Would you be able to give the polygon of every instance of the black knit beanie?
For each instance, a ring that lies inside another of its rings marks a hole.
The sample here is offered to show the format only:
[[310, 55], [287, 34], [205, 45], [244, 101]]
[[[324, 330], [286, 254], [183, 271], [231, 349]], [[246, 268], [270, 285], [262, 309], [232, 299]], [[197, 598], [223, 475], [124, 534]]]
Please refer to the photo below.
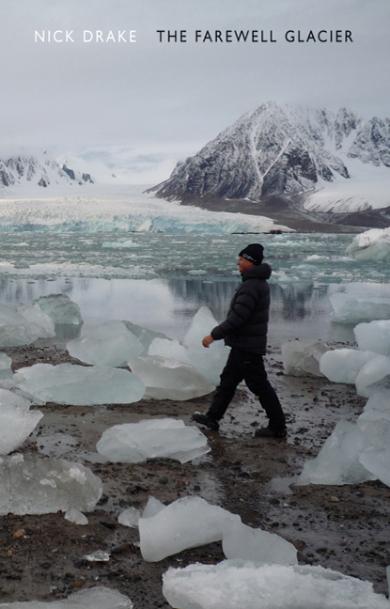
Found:
[[250, 244], [242, 250], [239, 254], [240, 257], [242, 257], [256, 265], [261, 264], [263, 257], [263, 252], [264, 248], [261, 244], [253, 243], [255, 244]]

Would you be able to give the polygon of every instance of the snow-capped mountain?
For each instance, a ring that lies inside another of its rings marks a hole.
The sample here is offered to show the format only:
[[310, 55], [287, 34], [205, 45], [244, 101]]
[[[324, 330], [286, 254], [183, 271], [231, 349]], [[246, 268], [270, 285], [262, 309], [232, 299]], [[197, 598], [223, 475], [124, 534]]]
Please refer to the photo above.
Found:
[[387, 207], [390, 203], [390, 118], [364, 120], [348, 109], [342, 108], [336, 112], [324, 108], [319, 109], [288, 105], [278, 105], [273, 102], [268, 102], [242, 117], [210, 142], [195, 155], [177, 164], [169, 179], [153, 188], [157, 196], [173, 200], [198, 200], [203, 198], [248, 199], [254, 201], [263, 201], [276, 194], [288, 198], [304, 195], [305, 208], [312, 211], [348, 212]]
[[44, 188], [54, 185], [74, 185], [72, 184], [82, 185], [88, 183], [93, 183], [93, 179], [89, 173], [85, 173], [77, 172], [66, 165], [65, 163], [61, 164], [50, 158], [45, 153], [41, 156], [25, 155], [20, 155], [7, 158], [0, 158], [0, 187], [9, 187], [22, 186], [27, 184]]

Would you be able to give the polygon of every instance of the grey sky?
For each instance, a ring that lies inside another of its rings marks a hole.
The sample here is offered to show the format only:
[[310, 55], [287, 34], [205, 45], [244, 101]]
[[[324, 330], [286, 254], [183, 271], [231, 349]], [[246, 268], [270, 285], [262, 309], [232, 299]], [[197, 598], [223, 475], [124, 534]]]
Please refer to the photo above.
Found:
[[[176, 159], [193, 152], [244, 113], [269, 100], [327, 106], [333, 108], [345, 105], [366, 116], [388, 115], [390, 84], [388, 73], [390, 10], [390, 0], [329, 0], [325, 3], [312, 0], [226, 0], [62, 0], [0, 0], [1, 105], [0, 122], [0, 153], [5, 154], [31, 148], [53, 148], [60, 152], [109, 147], [130, 148], [135, 159], [146, 162], [149, 154], [152, 165], [164, 159]], [[279, 41], [274, 44], [205, 44], [159, 45], [155, 30], [174, 29], [214, 29], [242, 28], [272, 30]], [[137, 43], [132, 45], [65, 44], [40, 45], [34, 43], [34, 29], [74, 29], [78, 37], [83, 29], [137, 29]], [[328, 28], [353, 30], [354, 44], [288, 44], [282, 40], [284, 31], [291, 28], [304, 31]]]

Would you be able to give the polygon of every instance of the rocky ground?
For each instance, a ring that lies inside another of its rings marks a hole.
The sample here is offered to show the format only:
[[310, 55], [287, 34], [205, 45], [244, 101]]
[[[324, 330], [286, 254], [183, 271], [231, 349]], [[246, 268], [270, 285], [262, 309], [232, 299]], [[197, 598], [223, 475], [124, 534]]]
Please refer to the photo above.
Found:
[[[193, 410], [206, 410], [210, 397], [184, 402], [144, 400], [134, 405], [86, 407], [51, 404], [38, 408], [45, 414], [37, 429], [22, 449], [24, 453], [39, 451], [49, 455], [80, 461], [89, 466], [104, 482], [104, 494], [95, 511], [88, 515], [89, 525], [79, 526], [66, 521], [61, 513], [38, 516], [1, 516], [0, 521], [0, 601], [61, 598], [78, 589], [100, 584], [116, 589], [130, 597], [136, 609], [169, 608], [161, 593], [161, 576], [169, 566], [179, 567], [193, 562], [214, 563], [224, 558], [219, 544], [213, 544], [181, 553], [158, 563], [146, 563], [140, 554], [137, 530], [118, 525], [117, 516], [127, 506], [142, 507], [151, 494], [166, 503], [189, 494], [197, 494], [240, 515], [246, 524], [280, 534], [297, 547], [299, 560], [303, 563], [319, 565], [372, 581], [377, 592], [386, 591], [385, 568], [390, 562], [389, 549], [390, 489], [378, 482], [347, 486], [294, 486], [294, 480], [306, 459], [315, 455], [337, 421], [343, 418], [354, 420], [364, 404], [352, 387], [330, 384], [323, 380], [292, 378], [283, 375], [279, 351], [271, 349], [267, 361], [271, 379], [277, 389], [288, 416], [289, 432], [287, 441], [253, 439], [254, 429], [266, 422], [255, 401], [243, 390], [239, 390], [218, 434], [208, 433], [212, 452], [194, 462], [183, 465], [171, 460], [156, 460], [136, 465], [98, 463], [94, 457], [96, 441], [108, 426], [155, 416], [177, 416], [188, 422]], [[55, 363], [72, 360], [67, 353], [53, 346], [34, 346], [4, 350], [12, 357], [14, 369], [40, 361]], [[99, 549], [111, 552], [110, 562], [87, 563], [82, 556]], [[65, 443], [54, 433], [71, 435], [74, 440]]]

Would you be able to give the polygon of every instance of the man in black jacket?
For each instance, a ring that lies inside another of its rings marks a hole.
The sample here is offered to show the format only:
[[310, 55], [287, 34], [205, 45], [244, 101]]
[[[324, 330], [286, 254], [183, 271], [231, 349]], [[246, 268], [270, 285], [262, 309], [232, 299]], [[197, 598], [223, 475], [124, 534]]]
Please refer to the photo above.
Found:
[[220, 384], [217, 388], [211, 406], [206, 414], [194, 413], [192, 417], [194, 421], [214, 431], [218, 431], [220, 422], [233, 396], [238, 385], [243, 379], [249, 388], [258, 398], [269, 420], [268, 426], [255, 431], [255, 437], [286, 438], [286, 427], [284, 414], [276, 393], [268, 380], [264, 365], [263, 358], [266, 352], [267, 331], [270, 301], [269, 286], [267, 282], [271, 274], [271, 267], [263, 261], [263, 247], [259, 244], [250, 244], [240, 252], [237, 265], [242, 277], [242, 282], [232, 299], [226, 320], [214, 328], [209, 335], [204, 337], [202, 343], [207, 349], [213, 341], [223, 339], [232, 350], [220, 378]]

